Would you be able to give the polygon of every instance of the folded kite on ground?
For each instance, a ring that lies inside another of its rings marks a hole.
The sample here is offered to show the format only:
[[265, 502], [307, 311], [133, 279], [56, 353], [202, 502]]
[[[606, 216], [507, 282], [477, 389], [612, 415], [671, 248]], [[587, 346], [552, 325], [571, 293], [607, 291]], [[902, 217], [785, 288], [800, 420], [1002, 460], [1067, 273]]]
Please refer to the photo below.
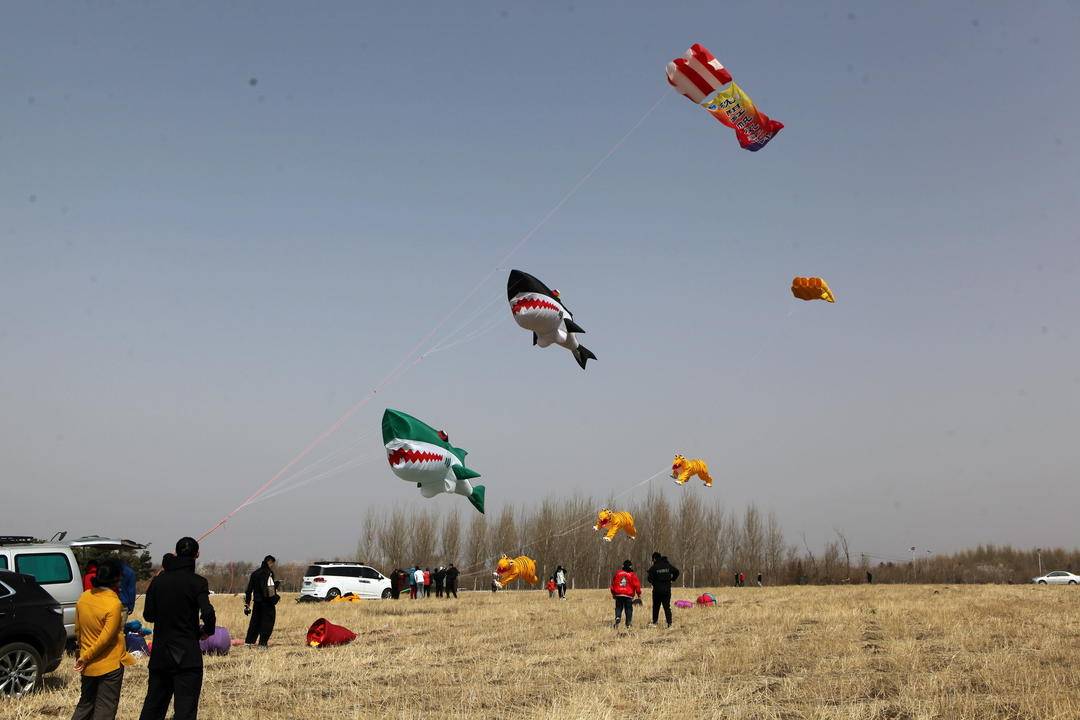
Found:
[[352, 603], [361, 602], [362, 598], [359, 596], [352, 593], [347, 593], [347, 594], [336, 597], [329, 601], [332, 603]]
[[214, 633], [204, 639], [200, 640], [200, 649], [203, 654], [216, 655], [226, 655], [232, 646], [231, 637], [228, 628], [217, 626]]
[[675, 607], [685, 609], [692, 608], [694, 605], [693, 601], [682, 599], [674, 601]]
[[314, 622], [308, 631], [306, 636], [308, 645], [312, 647], [327, 647], [347, 644], [356, 639], [357, 635], [346, 628], [333, 624], [324, 618], [320, 618]]
[[698, 597], [696, 601], [698, 605], [703, 606], [712, 606], [716, 605], [717, 601], [714, 595], [708, 593], [704, 593]]

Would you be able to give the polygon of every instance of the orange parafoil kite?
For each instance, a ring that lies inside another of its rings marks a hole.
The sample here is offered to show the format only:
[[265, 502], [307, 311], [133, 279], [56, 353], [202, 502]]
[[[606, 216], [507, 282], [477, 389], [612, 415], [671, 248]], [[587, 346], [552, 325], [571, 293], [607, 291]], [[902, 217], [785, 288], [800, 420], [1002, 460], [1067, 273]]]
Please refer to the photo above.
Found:
[[824, 300], [831, 303], [835, 302], [835, 299], [830, 288], [824, 279], [817, 277], [795, 277], [792, 282], [791, 291], [796, 298], [806, 301], [815, 300]]

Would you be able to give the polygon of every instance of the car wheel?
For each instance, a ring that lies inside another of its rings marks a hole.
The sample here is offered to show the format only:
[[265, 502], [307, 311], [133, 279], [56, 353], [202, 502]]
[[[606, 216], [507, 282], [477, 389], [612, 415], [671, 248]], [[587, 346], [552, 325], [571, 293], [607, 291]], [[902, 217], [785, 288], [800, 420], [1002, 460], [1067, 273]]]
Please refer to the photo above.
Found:
[[341, 594], [340, 590], [336, 588], [332, 588], [327, 592], [326, 597], [327, 601], [332, 600], [340, 596]]
[[381, 598], [385, 600], [391, 599], [392, 595], [391, 589], [387, 588], [382, 591]]
[[38, 651], [31, 645], [15, 642], [0, 648], [0, 696], [20, 697], [34, 690], [41, 683], [42, 658]]
[[1044, 580], [1040, 580], [1039, 579], [1038, 584], [1046, 585], [1048, 581]]
[[1069, 579], [1068, 584], [1072, 585], [1076, 585], [1078, 581], [1074, 580], [1070, 580]]

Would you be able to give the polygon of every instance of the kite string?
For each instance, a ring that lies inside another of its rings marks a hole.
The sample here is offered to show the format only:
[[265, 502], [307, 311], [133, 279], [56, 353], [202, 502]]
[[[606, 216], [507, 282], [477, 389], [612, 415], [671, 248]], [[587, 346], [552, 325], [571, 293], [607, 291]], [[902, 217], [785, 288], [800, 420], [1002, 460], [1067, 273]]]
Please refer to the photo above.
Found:
[[252, 501], [249, 505], [257, 504], [294, 491], [315, 482], [367, 464], [379, 459], [379, 455], [355, 458], [335, 467], [290, 485], [275, 488]]
[[[535, 547], [538, 543], [548, 540], [559, 538], [581, 529], [592, 523], [594, 519], [594, 513], [582, 516], [577, 520], [585, 519], [569, 529], [564, 529], [545, 536], [541, 536], [519, 546], [514, 550], [519, 552], [531, 547]], [[498, 556], [494, 554], [465, 567], [463, 572], [459, 572], [461, 576], [475, 575], [485, 571], [487, 566]], [[621, 497], [652, 481], [669, 470], [669, 467], [665, 467], [643, 480], [630, 486], [617, 495], [612, 496], [611, 500]], [[469, 570], [472, 568], [481, 568], [476, 570]], [[500, 550], [499, 555], [506, 551]], [[571, 519], [571, 523], [576, 521]]]
[[371, 401], [379, 391], [407, 372], [424, 358], [424, 354], [417, 354], [499, 269], [545, 225], [616, 152], [663, 102], [669, 93], [666, 89], [660, 97], [608, 151], [598, 162], [594, 164], [528, 232], [524, 234], [498, 262], [466, 294], [449, 312], [410, 349], [394, 367], [368, 394], [348, 408], [337, 420], [310, 442], [295, 456], [240, 504], [199, 537], [199, 542], [217, 531], [249, 503], [263, 493], [291, 468], [302, 460], [326, 439], [335, 433], [354, 415]]

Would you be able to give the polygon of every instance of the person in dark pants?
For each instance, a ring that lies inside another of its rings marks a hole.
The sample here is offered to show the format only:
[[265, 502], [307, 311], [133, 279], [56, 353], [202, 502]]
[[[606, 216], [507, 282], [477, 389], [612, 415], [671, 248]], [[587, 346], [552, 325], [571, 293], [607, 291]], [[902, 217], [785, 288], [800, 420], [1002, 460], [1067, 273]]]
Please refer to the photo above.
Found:
[[278, 584], [272, 572], [277, 560], [271, 555], [267, 555], [257, 570], [251, 574], [245, 594], [244, 614], [251, 615], [245, 641], [246, 646], [258, 645], [265, 648], [273, 631], [276, 619], [276, 605], [280, 598], [277, 591]]
[[442, 597], [443, 595], [446, 576], [446, 570], [443, 566], [438, 566], [433, 574], [436, 597]]
[[560, 600], [565, 599], [566, 593], [567, 578], [568, 574], [564, 566], [558, 565], [554, 575], [556, 586]]
[[200, 638], [214, 634], [216, 623], [215, 611], [209, 600], [208, 580], [194, 573], [199, 552], [198, 541], [186, 536], [176, 543], [176, 557], [150, 585], [145, 596], [143, 617], [155, 625], [154, 641], [148, 667], [148, 687], [139, 720], [164, 720], [171, 700], [174, 705], [174, 720], [196, 720], [203, 676], [203, 663], [199, 645]]
[[457, 585], [459, 573], [458, 569], [451, 563], [446, 571], [446, 576], [445, 597], [449, 598], [452, 592], [454, 599], [458, 598], [457, 591]]
[[763, 574], [759, 572], [757, 575], [757, 586], [762, 588], [763, 584]]
[[633, 610], [633, 601], [635, 597], [640, 598], [641, 594], [641, 588], [639, 579], [633, 571], [632, 562], [628, 559], [623, 562], [622, 567], [614, 576], [610, 588], [611, 595], [615, 601], [615, 619], [613, 627], [618, 628], [621, 617], [625, 612], [625, 625], [628, 630], [631, 626]]
[[659, 617], [659, 612], [662, 606], [664, 611], [667, 627], [670, 628], [672, 624], [672, 613], [670, 604], [671, 596], [671, 584], [680, 576], [680, 571], [669, 562], [668, 558], [655, 551], [652, 555], [653, 565], [647, 570], [647, 578], [652, 587], [652, 625], [657, 625]]
[[118, 596], [122, 579], [122, 569], [116, 560], [107, 560], [99, 564], [92, 580], [92, 588], [81, 595], [76, 605], [77, 658], [74, 669], [81, 674], [81, 695], [71, 720], [114, 720], [120, 699], [125, 664], [132, 662], [126, 651], [122, 631], [123, 606]]

